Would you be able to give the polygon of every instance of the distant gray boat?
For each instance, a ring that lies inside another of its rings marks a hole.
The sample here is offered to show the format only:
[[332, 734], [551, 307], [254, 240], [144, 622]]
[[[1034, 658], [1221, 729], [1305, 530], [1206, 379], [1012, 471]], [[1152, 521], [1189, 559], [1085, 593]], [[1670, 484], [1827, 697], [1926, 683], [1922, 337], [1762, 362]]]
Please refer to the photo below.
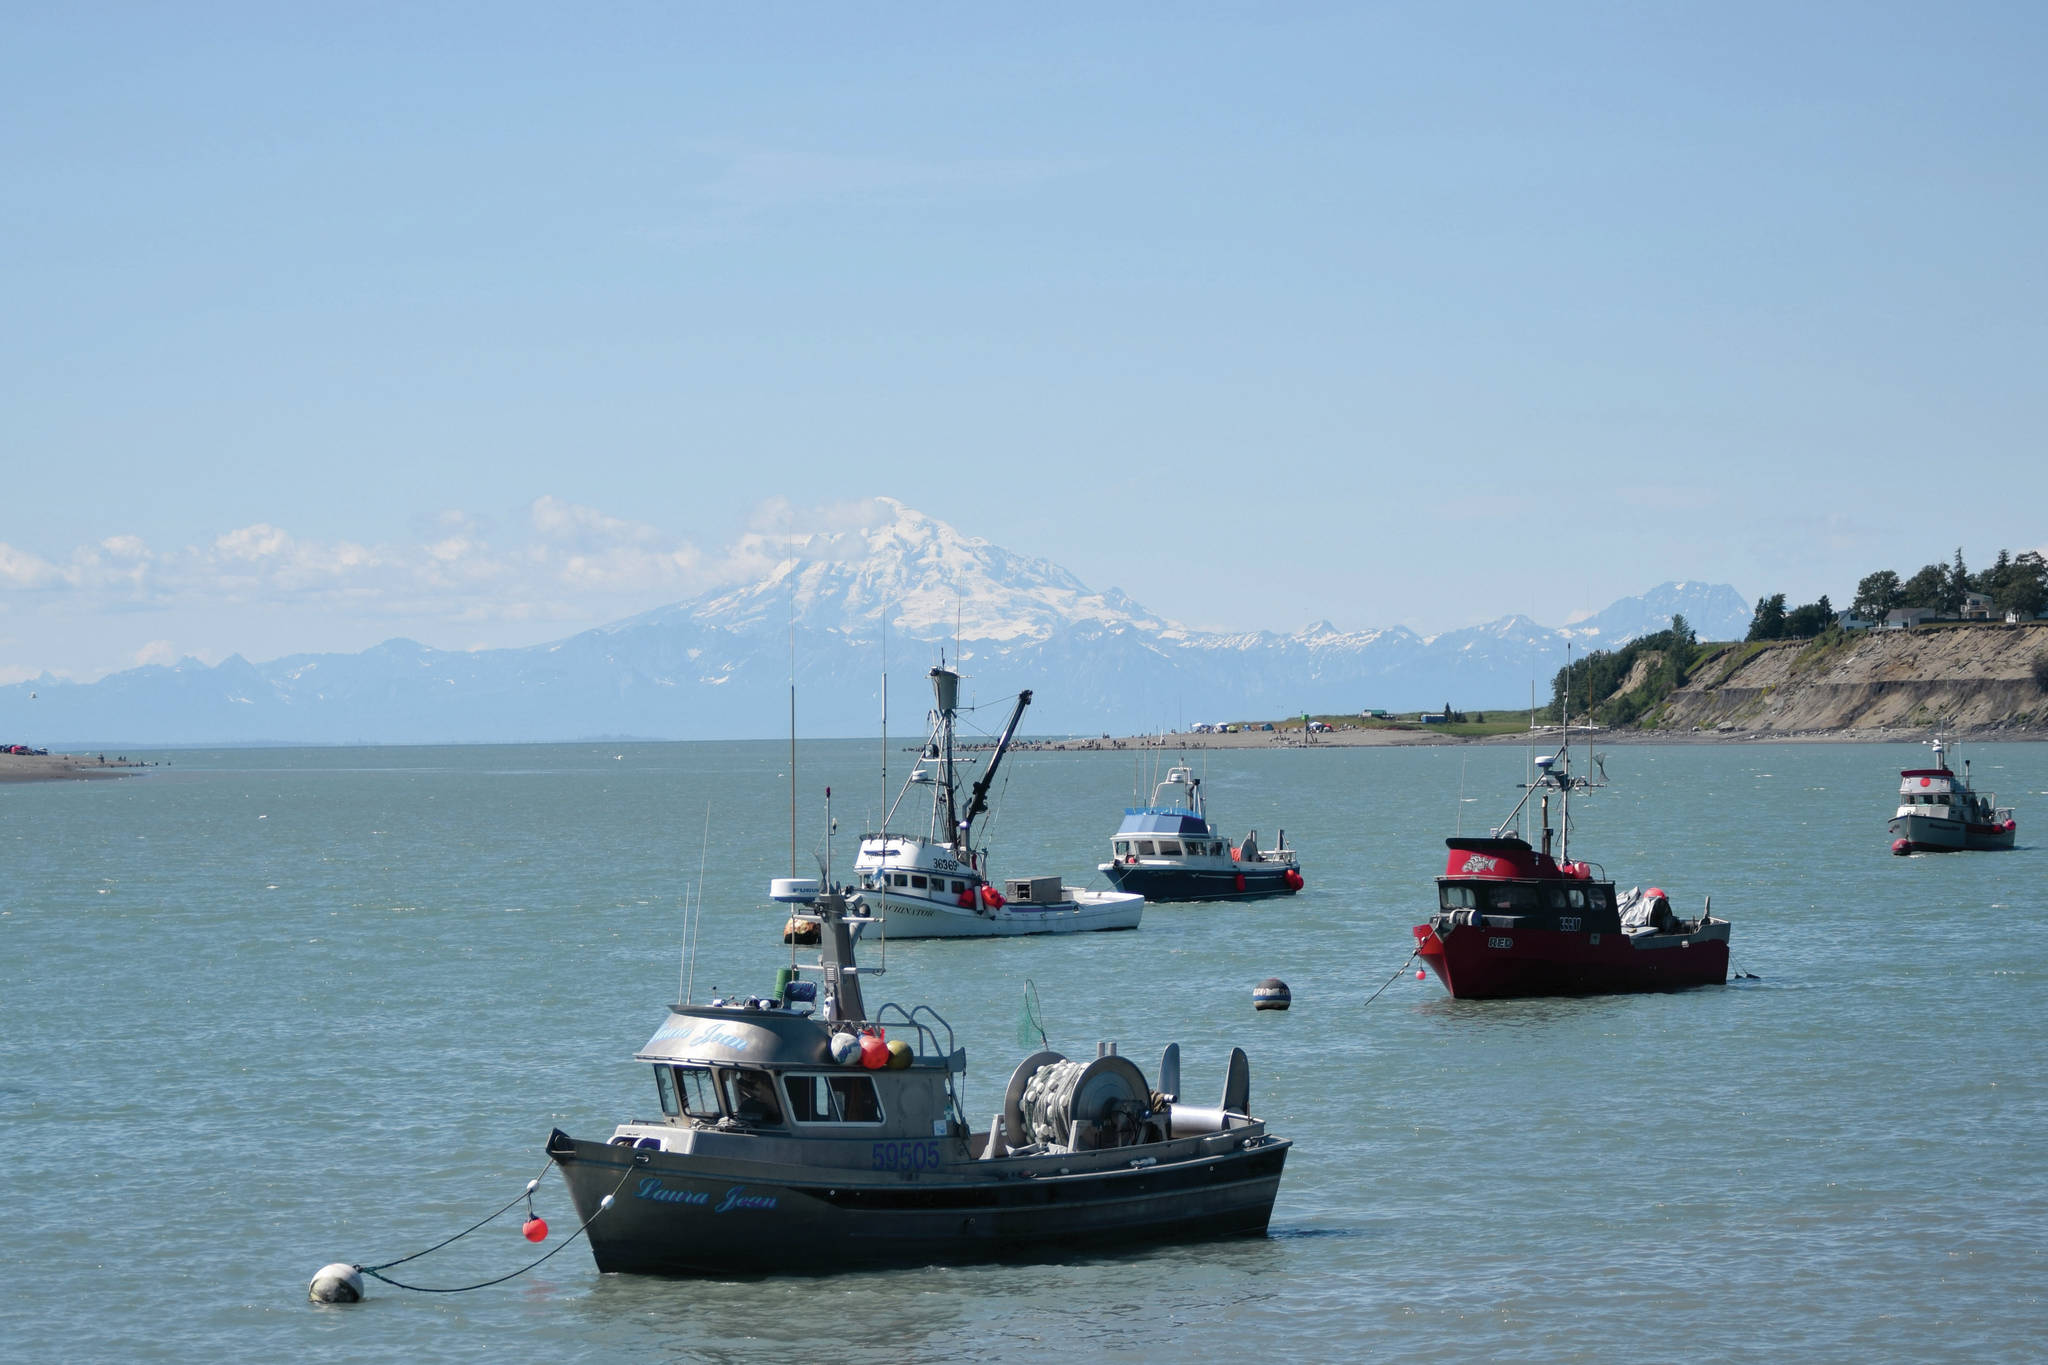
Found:
[[824, 1273], [876, 1265], [1075, 1255], [1121, 1244], [1264, 1234], [1290, 1145], [1249, 1111], [1249, 1065], [1242, 1050], [1231, 1049], [1220, 1105], [1202, 1108], [1181, 1102], [1178, 1045], [1166, 1047], [1153, 1083], [1108, 1042], [1086, 1061], [1035, 1051], [1013, 1070], [999, 1108], [981, 1129], [969, 1128], [962, 1091], [967, 1059], [946, 1022], [927, 1006], [867, 1008], [853, 938], [871, 920], [861, 899], [810, 879], [777, 881], [772, 895], [818, 926], [818, 959], [785, 969], [774, 997], [675, 1005], [635, 1060], [652, 1066], [661, 1116], [622, 1123], [604, 1143], [552, 1132], [546, 1147], [565, 1177], [600, 1271], [683, 1276], [753, 1272]]

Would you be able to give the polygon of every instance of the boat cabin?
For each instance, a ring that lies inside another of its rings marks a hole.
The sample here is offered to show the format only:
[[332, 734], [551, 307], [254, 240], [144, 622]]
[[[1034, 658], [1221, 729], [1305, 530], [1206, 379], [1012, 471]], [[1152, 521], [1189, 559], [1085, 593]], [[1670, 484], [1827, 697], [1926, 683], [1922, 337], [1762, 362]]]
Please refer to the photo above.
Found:
[[862, 837], [855, 865], [857, 886], [864, 891], [883, 892], [890, 901], [924, 900], [949, 908], [970, 908], [982, 890], [984, 880], [975, 868], [972, 856], [963, 859], [949, 846], [918, 837], [889, 834], [869, 834]]
[[1465, 911], [1470, 922], [1496, 928], [1546, 928], [1569, 932], [1620, 932], [1621, 923], [1614, 886], [1594, 864], [1578, 862], [1559, 863], [1518, 837], [1449, 838], [1445, 873], [1437, 879], [1440, 909], [1447, 912]]
[[1952, 770], [1945, 768], [1902, 771], [1899, 808], [1896, 815], [1900, 817], [1916, 815], [1975, 823], [1991, 823], [1997, 815], [2006, 814], [1996, 809], [1994, 796], [1976, 794], [1966, 784], [1958, 783]]
[[[637, 1147], [686, 1152], [729, 1137], [868, 1142], [883, 1139], [967, 1138], [954, 1078], [965, 1071], [964, 1051], [941, 1052], [936, 1032], [923, 1018], [915, 1020], [896, 1007], [883, 1007], [900, 1037], [918, 1039], [897, 1065], [869, 1068], [836, 1063], [830, 1053], [834, 1027], [814, 1017], [807, 1006], [771, 1000], [747, 999], [704, 1006], [676, 1006], [635, 1059], [651, 1065], [662, 1117], [621, 1125], [616, 1141]], [[927, 1010], [919, 1011], [940, 1029], [946, 1026]]]
[[1185, 809], [1128, 808], [1112, 842], [1114, 855], [1120, 859], [1139, 857], [1227, 856], [1229, 851], [1225, 841], [1214, 835], [1205, 818]]

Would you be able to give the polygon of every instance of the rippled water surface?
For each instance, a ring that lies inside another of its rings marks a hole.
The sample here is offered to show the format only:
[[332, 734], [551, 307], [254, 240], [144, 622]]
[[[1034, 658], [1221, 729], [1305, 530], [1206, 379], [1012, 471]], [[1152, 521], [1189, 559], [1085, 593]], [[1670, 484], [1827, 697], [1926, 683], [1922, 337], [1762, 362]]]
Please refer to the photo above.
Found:
[[[1525, 755], [1511, 748], [1217, 752], [1205, 758], [1212, 813], [1233, 839], [1252, 826], [1302, 848], [1309, 889], [1287, 902], [1149, 910], [1139, 932], [1059, 939], [891, 944], [877, 1000], [932, 1003], [969, 1048], [968, 1112], [992, 1112], [1014, 1061], [1022, 981], [1036, 980], [1053, 1045], [1074, 1055], [1112, 1038], [1150, 1074], [1163, 1043], [1181, 1042], [1189, 1093], [1220, 1092], [1228, 1047], [1251, 1053], [1254, 1107], [1295, 1144], [1268, 1238], [1058, 1263], [683, 1283], [597, 1275], [581, 1244], [505, 1286], [443, 1297], [383, 1288], [350, 1309], [309, 1306], [305, 1282], [326, 1261], [381, 1262], [426, 1246], [501, 1204], [542, 1167], [550, 1127], [593, 1136], [656, 1107], [636, 1050], [677, 993], [682, 899], [709, 847], [694, 993], [766, 991], [784, 954], [764, 884], [789, 868], [787, 746], [753, 743], [178, 753], [137, 779], [0, 788], [0, 1125], [8, 1150], [0, 1171], [0, 1351], [19, 1359], [669, 1360], [1228, 1359], [1279, 1352], [1302, 1359], [2038, 1358], [2048, 1322], [2048, 1092], [2042, 1056], [2048, 985], [2042, 840], [2048, 815], [2048, 745], [1967, 746], [1980, 782], [2019, 806], [2022, 848], [2009, 853], [1892, 858], [1884, 826], [1910, 746], [1613, 747], [1609, 787], [1574, 804], [1574, 853], [1732, 919], [1735, 966], [1762, 979], [1668, 996], [1500, 1003], [1453, 1002], [1403, 964], [1448, 835], [1504, 814]], [[996, 874], [1081, 873], [1102, 857], [1141, 760], [1118, 754], [1020, 754], [995, 820]], [[883, 800], [878, 745], [832, 741], [800, 752], [804, 869], [834, 785], [842, 861]], [[509, 1219], [411, 1268], [421, 1282], [458, 1285], [515, 1269], [534, 1254]], [[1250, 989], [1268, 974], [1290, 982], [1292, 1012], [1254, 1014]], [[574, 1220], [552, 1176], [538, 1199], [560, 1232]]]

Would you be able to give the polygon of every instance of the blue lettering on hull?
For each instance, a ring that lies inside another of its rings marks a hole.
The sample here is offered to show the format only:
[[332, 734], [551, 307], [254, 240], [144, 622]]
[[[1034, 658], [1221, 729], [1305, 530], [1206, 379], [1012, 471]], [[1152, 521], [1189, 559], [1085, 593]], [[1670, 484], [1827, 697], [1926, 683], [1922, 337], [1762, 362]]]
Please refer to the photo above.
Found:
[[656, 1202], [709, 1208], [714, 1213], [733, 1211], [764, 1211], [777, 1209], [779, 1201], [777, 1196], [748, 1193], [744, 1185], [729, 1186], [715, 1205], [710, 1191], [671, 1188], [659, 1177], [650, 1176], [642, 1178], [635, 1190], [635, 1197]]

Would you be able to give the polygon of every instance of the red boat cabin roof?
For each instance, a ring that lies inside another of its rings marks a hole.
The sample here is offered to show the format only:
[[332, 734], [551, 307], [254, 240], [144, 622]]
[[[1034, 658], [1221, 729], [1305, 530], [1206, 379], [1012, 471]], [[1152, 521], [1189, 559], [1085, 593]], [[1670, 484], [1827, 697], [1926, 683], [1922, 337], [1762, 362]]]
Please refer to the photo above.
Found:
[[1558, 864], [1549, 856], [1534, 850], [1525, 840], [1514, 837], [1468, 838], [1446, 838], [1448, 853], [1443, 878], [1498, 880], [1523, 879], [1590, 880], [1592, 871], [1583, 863]]

